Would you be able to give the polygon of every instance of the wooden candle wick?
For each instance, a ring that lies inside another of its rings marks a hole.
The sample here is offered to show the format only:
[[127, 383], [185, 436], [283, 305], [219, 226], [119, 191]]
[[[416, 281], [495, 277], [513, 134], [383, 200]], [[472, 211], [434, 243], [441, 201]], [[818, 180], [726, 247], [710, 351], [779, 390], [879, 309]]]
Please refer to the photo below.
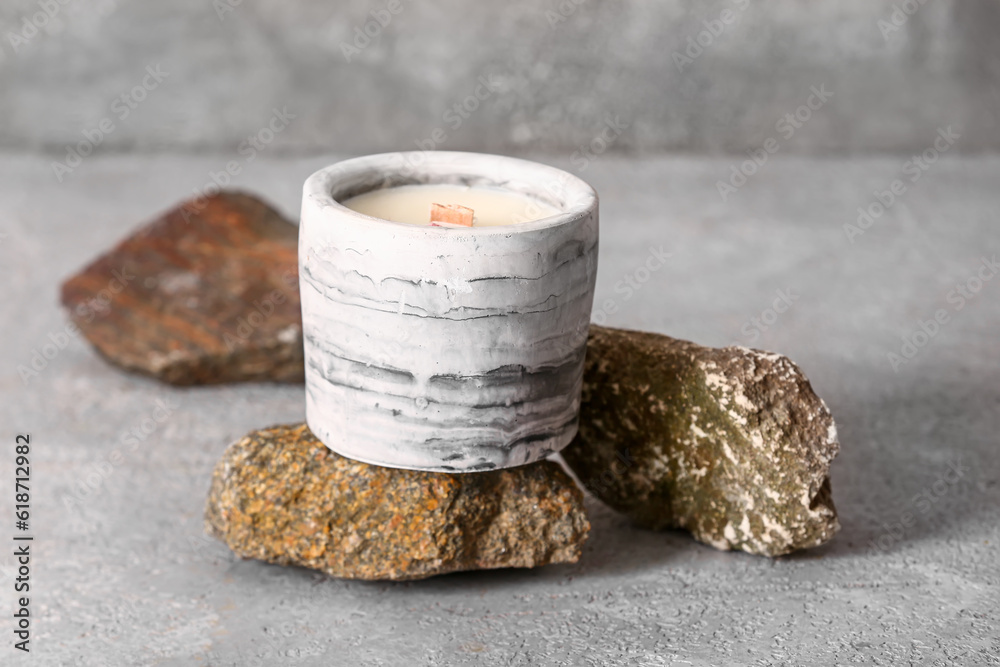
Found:
[[445, 226], [450, 225], [471, 227], [473, 224], [474, 210], [470, 208], [458, 205], [444, 205], [436, 203], [432, 203], [430, 209], [430, 220], [431, 226]]

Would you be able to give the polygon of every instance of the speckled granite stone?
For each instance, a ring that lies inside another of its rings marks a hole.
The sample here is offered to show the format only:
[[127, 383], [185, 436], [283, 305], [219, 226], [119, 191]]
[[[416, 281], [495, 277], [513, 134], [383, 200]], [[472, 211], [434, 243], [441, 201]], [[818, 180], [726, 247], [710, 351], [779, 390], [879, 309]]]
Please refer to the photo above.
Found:
[[178, 385], [209, 384], [240, 381], [303, 381], [303, 350], [297, 264], [297, 228], [259, 198], [236, 192], [223, 192], [213, 196], [186, 201], [137, 230], [62, 285], [62, 302], [77, 327], [102, 356], [120, 367]]
[[709, 348], [660, 335], [592, 326], [588, 343], [580, 432], [563, 457], [592, 493], [642, 526], [656, 529], [684, 528], [698, 540], [722, 550], [737, 549], [773, 557], [826, 542], [840, 529], [827, 474], [839, 447], [833, 417], [797, 366], [784, 356], [741, 347]]
[[536, 566], [577, 562], [590, 527], [584, 512], [582, 492], [556, 463], [545, 461], [510, 469], [460, 475], [403, 470], [369, 465], [339, 456], [319, 442], [304, 424], [256, 430], [229, 447], [215, 468], [205, 513], [207, 530], [243, 557], [316, 569], [338, 578], [408, 580], [462, 570]]

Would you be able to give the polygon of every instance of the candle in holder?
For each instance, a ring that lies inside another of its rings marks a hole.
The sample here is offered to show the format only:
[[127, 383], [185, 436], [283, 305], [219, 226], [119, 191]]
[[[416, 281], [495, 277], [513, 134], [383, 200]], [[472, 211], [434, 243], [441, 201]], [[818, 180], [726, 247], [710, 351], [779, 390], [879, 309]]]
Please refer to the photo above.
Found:
[[597, 267], [598, 213], [596, 192], [579, 178], [548, 166], [507, 157], [450, 152], [375, 155], [346, 161], [314, 173], [305, 183], [299, 242], [299, 257], [306, 363], [306, 417], [312, 432], [331, 449], [347, 457], [373, 464], [430, 471], [469, 472], [527, 464], [559, 450], [571, 441], [577, 430], [584, 358]]
[[[409, 185], [372, 191], [351, 198], [343, 202], [344, 206], [369, 216], [391, 221], [422, 225], [430, 225], [440, 221], [448, 222], [445, 217], [457, 207], [473, 212], [472, 224], [463, 226], [495, 226], [527, 222], [557, 214], [558, 209], [538, 199], [496, 188], [440, 184], [436, 185]], [[438, 215], [436, 220], [435, 206], [451, 209]]]

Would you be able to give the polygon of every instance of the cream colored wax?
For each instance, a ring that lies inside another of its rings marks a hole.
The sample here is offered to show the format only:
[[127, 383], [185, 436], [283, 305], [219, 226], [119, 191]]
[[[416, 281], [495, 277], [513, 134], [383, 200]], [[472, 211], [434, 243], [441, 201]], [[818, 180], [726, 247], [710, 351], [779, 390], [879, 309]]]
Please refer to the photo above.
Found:
[[421, 225], [430, 225], [430, 204], [458, 205], [474, 209], [473, 226], [493, 226], [514, 224], [536, 220], [556, 214], [559, 210], [548, 204], [527, 196], [495, 188], [477, 187], [443, 184], [410, 185], [378, 190], [362, 194], [341, 202], [345, 206], [363, 214], [386, 220]]

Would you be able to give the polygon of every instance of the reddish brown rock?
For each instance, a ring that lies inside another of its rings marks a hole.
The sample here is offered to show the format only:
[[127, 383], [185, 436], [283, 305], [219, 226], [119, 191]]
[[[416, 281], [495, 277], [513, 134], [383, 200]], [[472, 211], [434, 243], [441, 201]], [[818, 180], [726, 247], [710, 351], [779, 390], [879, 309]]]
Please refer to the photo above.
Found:
[[244, 193], [224, 192], [209, 198], [187, 201], [138, 230], [63, 284], [61, 298], [73, 321], [96, 349], [108, 360], [128, 370], [146, 374], [172, 384], [185, 385], [245, 381], [301, 381], [303, 377], [303, 347], [297, 269], [297, 227], [259, 199]]
[[503, 470], [460, 474], [435, 473], [379, 467], [344, 458], [327, 449], [304, 425], [279, 426], [250, 433], [227, 449], [215, 469], [205, 512], [206, 531], [224, 541], [238, 555], [284, 565], [298, 565], [343, 578], [405, 580], [464, 570], [535, 566], [577, 562], [590, 527], [583, 506], [583, 493], [557, 463], [545, 461]]

